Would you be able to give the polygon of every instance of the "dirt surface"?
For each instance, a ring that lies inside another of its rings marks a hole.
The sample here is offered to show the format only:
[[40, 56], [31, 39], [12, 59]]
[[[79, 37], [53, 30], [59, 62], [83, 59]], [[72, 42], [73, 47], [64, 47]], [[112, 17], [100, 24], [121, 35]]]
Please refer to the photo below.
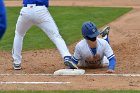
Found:
[[[27, 85], [23, 84], [14, 84], [10, 85], [4, 84], [0, 84], [0, 89], [3, 90], [16, 90], [14, 89], [23, 90], [61, 90], [82, 89], [102, 89], [100, 90], [109, 89], [117, 89], [115, 90], [124, 89], [135, 89], [140, 90], [140, 77], [131, 77], [109, 76], [41, 76], [19, 75], [14, 75], [17, 74], [53, 74], [54, 71], [65, 67], [63, 63], [63, 61], [57, 50], [58, 49], [46, 49], [44, 50], [26, 51], [22, 53], [23, 57], [22, 66], [23, 69], [19, 71], [14, 71], [12, 67], [12, 60], [11, 53], [5, 52], [0, 52], [1, 57], [0, 61], [0, 69], [1, 67], [0, 73], [1, 73], [0, 77], [0, 81], [12, 81], [10, 82], [16, 81], [20, 81], [45, 82], [72, 82], [69, 84], [38, 84], [34, 85], [30, 84]], [[117, 65], [115, 74], [140, 74], [140, 57], [139, 59], [140, 53], [140, 30], [139, 26], [140, 22], [140, 0], [50, 0], [50, 5], [55, 5], [59, 6], [62, 5], [67, 6], [65, 5], [74, 6], [104, 6], [113, 7], [111, 6], [118, 7], [133, 7], [133, 10], [121, 17], [116, 20], [115, 21], [108, 24], [111, 28], [110, 35], [110, 39], [111, 45], [115, 53], [117, 61]], [[106, 68], [101, 68], [103, 69], [86, 69], [86, 74], [101, 74], [101, 73], [105, 74]], [[22, 5], [22, 2], [17, 2], [11, 1], [5, 2], [6, 6], [13, 6]], [[69, 46], [70, 52], [73, 53], [73, 51], [75, 44]], [[1, 74], [11, 74], [13, 75], [7, 76]]]

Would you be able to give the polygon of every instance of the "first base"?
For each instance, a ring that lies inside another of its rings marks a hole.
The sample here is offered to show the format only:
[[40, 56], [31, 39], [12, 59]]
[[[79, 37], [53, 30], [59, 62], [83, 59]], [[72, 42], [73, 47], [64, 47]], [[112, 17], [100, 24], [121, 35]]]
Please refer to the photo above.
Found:
[[85, 72], [85, 70], [81, 69], [61, 69], [56, 71], [55, 70], [54, 75], [83, 75]]

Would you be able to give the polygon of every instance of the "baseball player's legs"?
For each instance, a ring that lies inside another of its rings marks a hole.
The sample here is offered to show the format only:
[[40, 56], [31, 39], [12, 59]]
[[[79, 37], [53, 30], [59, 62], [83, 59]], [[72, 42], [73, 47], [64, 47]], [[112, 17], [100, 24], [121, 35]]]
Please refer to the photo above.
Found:
[[71, 60], [71, 55], [64, 41], [59, 33], [58, 29], [54, 21], [51, 19], [50, 21], [52, 22], [44, 22], [40, 24], [37, 25], [48, 35], [48, 36], [53, 42], [56, 46], [60, 53], [62, 57], [63, 59], [64, 57], [64, 64], [72, 69], [77, 69], [78, 68], [76, 64], [72, 62], [74, 61]]
[[64, 59], [65, 56], [71, 56], [71, 54], [70, 54], [66, 45], [63, 39], [59, 33], [58, 27], [57, 26], [51, 15], [48, 10], [45, 6], [37, 6], [36, 9], [36, 14], [35, 12], [36, 16], [36, 18], [35, 22], [36, 20], [36, 25], [44, 31], [53, 42], [56, 46]]
[[58, 28], [53, 19], [51, 15], [48, 10], [49, 9], [44, 6], [37, 6], [33, 8], [34, 10], [35, 17], [33, 21], [34, 21], [34, 24], [41, 28], [48, 36], [53, 42], [56, 46], [62, 56], [63, 59], [64, 57], [64, 63], [67, 63], [69, 67], [73, 68], [77, 68], [77, 67], [73, 62], [71, 59], [71, 55], [63, 39], [59, 33], [59, 32]]
[[108, 44], [110, 44], [108, 35], [107, 35], [104, 37], [102, 38], [108, 42]]
[[105, 40], [110, 44], [108, 35], [109, 35], [110, 28], [111, 27], [107, 26], [105, 27], [104, 27], [103, 31], [100, 33], [103, 39]]
[[50, 19], [49, 22], [44, 22], [40, 24], [37, 25], [48, 35], [48, 36], [53, 42], [55, 44], [62, 56], [63, 59], [65, 56], [71, 56], [70, 52], [69, 52], [67, 47], [63, 39], [59, 33], [58, 29], [54, 21], [52, 20], [54, 19]]
[[28, 20], [26, 16], [22, 16], [20, 15], [17, 22], [16, 27], [14, 40], [13, 45], [12, 56], [14, 60], [15, 65], [16, 64], [20, 64], [21, 62], [21, 57], [22, 59], [21, 53], [22, 49], [23, 39], [25, 34], [32, 25], [32, 23]]

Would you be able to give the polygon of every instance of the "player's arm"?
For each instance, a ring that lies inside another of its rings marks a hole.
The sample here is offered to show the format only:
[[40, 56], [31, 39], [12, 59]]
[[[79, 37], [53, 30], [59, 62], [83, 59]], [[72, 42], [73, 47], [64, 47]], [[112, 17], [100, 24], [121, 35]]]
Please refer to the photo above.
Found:
[[115, 72], [116, 60], [115, 56], [111, 47], [106, 41], [104, 47], [105, 45], [105, 52], [104, 50], [105, 55], [109, 61], [109, 64], [107, 72], [110, 73], [111, 73]]
[[3, 35], [6, 30], [7, 25], [6, 20], [6, 12], [5, 7], [3, 1], [4, 0], [0, 0], [0, 39], [1, 39]]
[[109, 60], [109, 64], [107, 72], [109, 73], [113, 73], [115, 70], [116, 63], [116, 59], [115, 56], [110, 59]]

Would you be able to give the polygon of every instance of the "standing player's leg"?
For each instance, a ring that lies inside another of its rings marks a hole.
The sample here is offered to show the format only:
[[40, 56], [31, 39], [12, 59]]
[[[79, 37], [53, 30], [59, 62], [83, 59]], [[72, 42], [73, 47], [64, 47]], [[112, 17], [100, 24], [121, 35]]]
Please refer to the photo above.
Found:
[[[65, 42], [59, 33], [58, 27], [56, 25], [53, 19], [48, 11], [46, 11], [46, 12], [42, 18], [44, 18], [43, 22], [39, 24], [36, 25], [39, 26], [48, 36], [53, 42], [55, 44], [61, 55], [64, 59], [64, 63], [68, 66], [72, 68], [79, 68], [76, 66], [77, 65], [73, 63], [71, 59], [71, 55], [65, 43]], [[44, 17], [45, 16], [47, 17]]]
[[31, 27], [32, 23], [28, 20], [27, 16], [26, 16], [23, 14], [21, 14], [18, 19], [16, 26], [15, 35], [13, 44], [12, 55], [14, 62], [13, 61], [13, 66], [15, 70], [20, 70], [21, 68], [21, 61], [22, 57], [21, 54], [23, 42], [23, 37], [24, 39], [25, 34], [30, 27]]

